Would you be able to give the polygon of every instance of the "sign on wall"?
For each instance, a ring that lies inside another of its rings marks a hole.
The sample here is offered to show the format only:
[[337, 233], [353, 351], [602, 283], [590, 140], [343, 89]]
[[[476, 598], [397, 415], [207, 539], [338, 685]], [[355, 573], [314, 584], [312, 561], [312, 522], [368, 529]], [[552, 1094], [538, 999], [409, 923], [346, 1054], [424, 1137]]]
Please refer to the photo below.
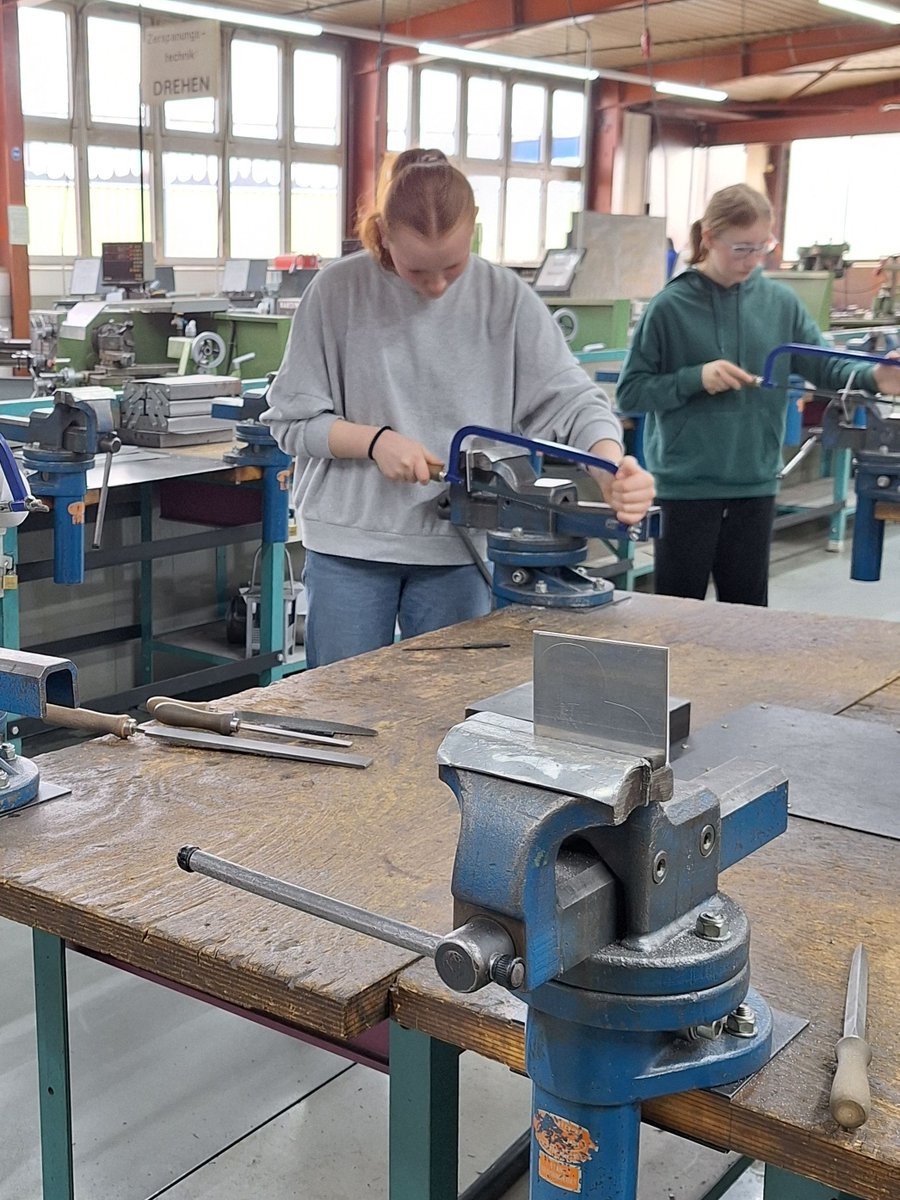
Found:
[[147, 104], [159, 104], [169, 100], [217, 96], [219, 90], [220, 42], [219, 23], [209, 21], [197, 21], [174, 25], [149, 27], [143, 30], [141, 68], [143, 102]]

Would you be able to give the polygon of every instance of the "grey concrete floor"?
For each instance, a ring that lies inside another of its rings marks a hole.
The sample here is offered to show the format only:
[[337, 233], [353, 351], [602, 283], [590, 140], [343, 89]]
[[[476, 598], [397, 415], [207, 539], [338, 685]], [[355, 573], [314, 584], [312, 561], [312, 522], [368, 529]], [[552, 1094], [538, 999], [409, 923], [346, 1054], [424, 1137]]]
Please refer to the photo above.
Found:
[[[387, 1198], [387, 1078], [376, 1072], [74, 953], [68, 954], [77, 1200], [354, 1200]], [[41, 1200], [30, 932], [0, 919], [0, 1200]], [[773, 550], [771, 605], [778, 608], [900, 620], [900, 529], [887, 539], [882, 581], [865, 585], [849, 581], [849, 552], [825, 553], [826, 527], [809, 524], [780, 534]], [[529, 1084], [496, 1064], [465, 1054], [462, 1059], [460, 1185], [465, 1187], [528, 1126]], [[698, 1200], [735, 1159], [644, 1126], [639, 1200]], [[753, 1167], [727, 1191], [727, 1200], [761, 1200], [762, 1172]], [[524, 1180], [510, 1190], [505, 1200], [527, 1200]]]

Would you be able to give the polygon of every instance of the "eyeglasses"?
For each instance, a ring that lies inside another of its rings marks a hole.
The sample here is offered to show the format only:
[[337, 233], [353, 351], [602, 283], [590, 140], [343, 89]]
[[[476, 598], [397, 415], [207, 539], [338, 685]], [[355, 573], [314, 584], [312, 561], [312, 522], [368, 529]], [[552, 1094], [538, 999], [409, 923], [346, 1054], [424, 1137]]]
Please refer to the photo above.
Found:
[[766, 242], [757, 244], [749, 243], [739, 243], [727, 244], [727, 248], [735, 258], [742, 259], [767, 255], [773, 251], [778, 244], [777, 239], [769, 238]]

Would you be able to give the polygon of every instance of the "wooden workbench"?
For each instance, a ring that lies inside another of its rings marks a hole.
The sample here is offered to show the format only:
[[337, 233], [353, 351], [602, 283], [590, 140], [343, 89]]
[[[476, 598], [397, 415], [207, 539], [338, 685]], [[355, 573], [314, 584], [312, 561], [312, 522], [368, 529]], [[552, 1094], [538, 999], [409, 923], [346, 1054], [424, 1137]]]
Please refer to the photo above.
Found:
[[[483, 994], [471, 1001], [449, 994], [411, 954], [176, 869], [175, 853], [185, 843], [439, 933], [452, 928], [450, 876], [458, 826], [457, 802], [436, 777], [435, 752], [448, 728], [463, 717], [465, 704], [530, 678], [532, 630], [545, 628], [670, 646], [672, 693], [691, 698], [695, 727], [756, 700], [896, 722], [900, 714], [900, 623], [822, 617], [637, 595], [602, 611], [572, 613], [514, 608], [419, 640], [437, 647], [485, 637], [511, 643], [508, 649], [406, 653], [400, 645], [243, 694], [240, 704], [374, 725], [373, 762], [365, 772], [169, 747], [139, 736], [124, 744], [108, 737], [41, 758], [42, 777], [72, 787], [72, 795], [5, 818], [0, 825], [0, 914], [219, 999], [345, 1042], [394, 1012], [400, 1022], [522, 1068], [519, 1015]], [[761, 1157], [869, 1200], [895, 1200], [900, 1193], [900, 915], [896, 901], [899, 843], [794, 819], [787, 835], [728, 872], [724, 886], [750, 913], [754, 934], [754, 983], [774, 1004], [809, 1017], [811, 1026], [731, 1103], [707, 1093], [669, 1098], [647, 1106], [647, 1116], [673, 1130]], [[873, 1114], [858, 1134], [839, 1132], [825, 1114], [850, 950], [861, 939], [869, 946]]]

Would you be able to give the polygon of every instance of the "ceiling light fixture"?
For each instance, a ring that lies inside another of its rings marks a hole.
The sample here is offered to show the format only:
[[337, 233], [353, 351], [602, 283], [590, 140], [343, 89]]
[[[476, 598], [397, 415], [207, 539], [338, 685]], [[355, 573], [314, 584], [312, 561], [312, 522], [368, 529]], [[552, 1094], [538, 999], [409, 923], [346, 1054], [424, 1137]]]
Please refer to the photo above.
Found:
[[135, 8], [181, 16], [225, 22], [236, 25], [310, 37], [320, 36], [324, 31], [324, 27], [318, 23], [266, 13], [235, 9], [215, 4], [194, 3], [189, 0], [117, 0], [117, 2]]
[[728, 99], [728, 93], [723, 90], [666, 81], [658, 81], [653, 83], [654, 90], [664, 94], [719, 103]]
[[580, 80], [593, 80], [601, 76], [601, 72], [596, 69], [516, 56], [499, 54], [487, 51], [472, 50], [443, 43], [426, 41], [418, 43], [417, 49], [421, 55], [505, 69], [513, 69], [557, 77]]
[[900, 25], [900, 9], [877, 3], [872, 0], [819, 0], [820, 5], [876, 21], [893, 25]]

